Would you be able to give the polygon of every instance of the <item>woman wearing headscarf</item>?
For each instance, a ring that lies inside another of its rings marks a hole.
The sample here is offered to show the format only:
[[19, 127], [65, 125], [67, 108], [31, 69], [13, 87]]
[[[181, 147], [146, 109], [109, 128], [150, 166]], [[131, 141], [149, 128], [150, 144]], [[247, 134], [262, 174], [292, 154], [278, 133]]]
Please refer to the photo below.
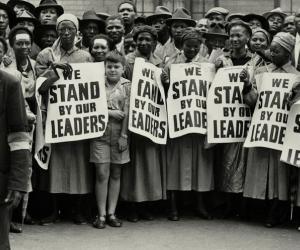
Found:
[[[240, 198], [243, 191], [244, 177], [246, 168], [247, 150], [243, 146], [243, 142], [233, 143], [220, 144], [217, 146], [218, 154], [215, 171], [216, 181], [216, 186], [220, 192], [224, 192], [224, 197], [226, 200], [226, 208], [223, 215], [226, 217], [235, 213], [239, 213], [241, 202]], [[252, 34], [251, 28], [244, 21], [237, 21], [229, 24], [228, 31], [229, 29], [229, 39], [231, 46], [231, 51], [217, 58], [215, 64], [217, 69], [224, 67], [243, 65], [247, 65], [251, 60], [252, 56], [251, 52], [247, 50], [246, 46]]]
[[252, 60], [252, 65], [255, 67], [259, 67], [269, 63], [270, 59], [268, 58], [269, 56], [269, 50], [268, 50], [270, 43], [270, 38], [269, 33], [265, 30], [261, 28], [257, 28], [253, 30], [252, 31], [252, 35], [249, 42], [249, 48], [252, 53], [254, 53]]
[[[131, 202], [130, 211], [127, 219], [132, 222], [137, 222], [141, 218], [152, 220], [153, 218], [149, 210], [149, 202], [160, 200], [165, 198], [165, 186], [164, 188], [165, 166], [164, 164], [165, 160], [164, 147], [158, 144], [156, 144], [149, 139], [140, 135], [132, 133], [131, 136], [131, 155], [130, 157], [131, 161], [130, 166], [123, 169], [121, 192], [121, 197], [126, 201]], [[132, 70], [134, 66], [135, 58], [139, 57], [144, 58], [146, 62], [151, 63], [156, 66], [160, 65], [162, 61], [153, 54], [153, 49], [155, 48], [157, 39], [157, 32], [153, 27], [147, 26], [140, 26], [134, 30], [134, 39], [137, 45], [135, 52], [127, 54], [126, 60], [127, 58], [128, 67], [131, 68], [128, 79], [132, 80]]]
[[[283, 201], [288, 200], [288, 177], [289, 169], [288, 165], [280, 161], [281, 151], [266, 148], [257, 147], [249, 149], [247, 160], [247, 166], [244, 189], [244, 197], [265, 200], [271, 200], [265, 224], [266, 227], [273, 227], [279, 223], [283, 215]], [[296, 68], [291, 65], [291, 56], [295, 43], [295, 38], [289, 33], [280, 32], [275, 35], [270, 46], [271, 60], [271, 64], [262, 66], [255, 71], [255, 74], [260, 74], [265, 72], [284, 73], [290, 73], [297, 74]], [[249, 106], [254, 107], [258, 99], [258, 93], [256, 89], [255, 81], [250, 81], [248, 70], [243, 70], [240, 76], [244, 83], [244, 87], [243, 92], [244, 96], [244, 100]]]
[[[177, 206], [177, 191], [197, 191], [197, 201], [196, 210], [198, 215], [202, 218], [207, 219], [212, 219], [206, 209], [204, 198], [204, 192], [211, 191], [214, 187], [213, 164], [213, 151], [210, 149], [205, 149], [205, 136], [200, 134], [190, 134], [168, 140], [167, 149], [167, 190], [169, 191], [170, 209], [168, 219], [175, 221], [179, 220], [179, 216]], [[208, 60], [199, 53], [201, 45], [202, 39], [201, 37], [195, 28], [187, 28], [183, 34], [182, 39], [182, 52], [179, 52], [169, 59], [162, 74], [162, 81], [167, 90], [169, 86], [171, 64], [195, 62], [202, 63], [208, 62]]]
[[[82, 215], [81, 205], [82, 195], [92, 192], [93, 188], [91, 169], [89, 165], [89, 142], [84, 141], [69, 142], [52, 144], [51, 147], [52, 150], [49, 165], [49, 184], [48, 191], [53, 194], [58, 194], [62, 193], [69, 194], [76, 194], [74, 213], [74, 223], [78, 224], [82, 224], [86, 221]], [[37, 76], [42, 76], [47, 78], [38, 90], [44, 96], [44, 102], [46, 105], [48, 99], [47, 94], [49, 87], [60, 78], [56, 72], [57, 68], [62, 69], [66, 75], [70, 74], [72, 70], [70, 63], [76, 63], [91, 62], [92, 60], [89, 53], [79, 49], [75, 45], [75, 39], [78, 29], [78, 20], [73, 14], [62, 14], [57, 20], [56, 26], [59, 37], [54, 43], [52, 47], [46, 48], [37, 56], [36, 67]], [[56, 205], [53, 213], [50, 218], [49, 222], [54, 222], [58, 216], [58, 210]]]

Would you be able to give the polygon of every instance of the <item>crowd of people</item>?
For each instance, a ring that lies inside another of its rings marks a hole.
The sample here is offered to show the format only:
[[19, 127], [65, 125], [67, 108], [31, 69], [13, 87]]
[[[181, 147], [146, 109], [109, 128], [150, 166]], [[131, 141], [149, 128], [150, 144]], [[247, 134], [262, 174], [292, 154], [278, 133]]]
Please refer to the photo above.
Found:
[[[161, 81], [167, 93], [170, 83], [170, 69], [173, 64], [196, 62], [201, 63], [213, 63], [216, 70], [229, 66], [250, 65], [255, 69], [254, 74], [266, 72], [299, 74], [300, 66], [300, 8], [294, 15], [288, 15], [279, 8], [267, 12], [262, 15], [251, 13], [231, 13], [225, 8], [215, 7], [207, 11], [204, 18], [195, 21], [187, 9], [179, 7], [172, 14], [166, 6], [157, 6], [153, 14], [146, 16], [138, 16], [135, 4], [130, 1], [124, 1], [118, 7], [114, 15], [87, 10], [80, 19], [70, 13], [65, 13], [64, 8], [54, 0], [42, 0], [37, 7], [26, 0], [11, 0], [6, 4], [0, 2], [0, 140], [0, 250], [9, 249], [8, 232], [21, 232], [23, 228], [11, 221], [19, 221], [23, 215], [26, 224], [48, 225], [70, 216], [77, 225], [91, 223], [94, 228], [102, 229], [107, 226], [122, 227], [120, 216], [131, 222], [137, 222], [141, 219], [152, 221], [157, 213], [165, 214], [170, 221], [178, 221], [182, 215], [182, 210], [192, 210], [203, 219], [209, 220], [215, 217], [227, 218], [238, 215], [243, 219], [248, 219], [258, 206], [266, 227], [273, 227], [287, 220], [290, 211], [291, 194], [293, 193], [293, 205], [300, 206], [300, 177], [298, 169], [280, 161], [280, 151], [258, 147], [247, 149], [243, 147], [243, 143], [223, 143], [209, 147], [204, 134], [190, 134], [175, 138], [168, 138], [166, 145], [157, 144], [142, 135], [131, 133], [128, 129], [130, 94], [135, 59], [140, 57], [162, 69]], [[105, 86], [109, 120], [104, 135], [100, 138], [52, 144], [48, 170], [41, 169], [33, 157], [38, 94], [42, 99], [43, 115], [47, 113], [48, 90], [59, 78], [58, 70], [62, 70], [66, 76], [72, 73], [71, 63], [80, 63], [105, 62]], [[255, 82], [246, 68], [238, 75], [244, 84], [242, 93], [245, 101], [253, 110], [258, 100], [258, 93]], [[29, 192], [29, 208], [24, 216], [20, 201]], [[293, 97], [298, 98], [296, 82]], [[43, 81], [36, 85], [41, 76]]]

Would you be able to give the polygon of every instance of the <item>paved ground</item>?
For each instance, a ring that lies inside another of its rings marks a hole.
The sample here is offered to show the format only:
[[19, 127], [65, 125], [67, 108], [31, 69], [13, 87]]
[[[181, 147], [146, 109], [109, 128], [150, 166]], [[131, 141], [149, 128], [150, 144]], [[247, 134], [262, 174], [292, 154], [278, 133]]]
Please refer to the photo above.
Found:
[[170, 222], [163, 218], [154, 221], [134, 223], [124, 222], [124, 226], [119, 229], [109, 227], [103, 230], [96, 230], [89, 225], [77, 226], [67, 222], [63, 222], [48, 226], [25, 226], [24, 233], [19, 235], [13, 234], [11, 237], [12, 250], [92, 250], [96, 249], [103, 250], [113, 250], [117, 249], [128, 250], [163, 250], [167, 249], [182, 250], [198, 249], [213, 250], [269, 250], [300, 250], [300, 233], [293, 228], [282, 228], [267, 229], [258, 223], [222, 220], [205, 221], [192, 217], [187, 217], [178, 222]]

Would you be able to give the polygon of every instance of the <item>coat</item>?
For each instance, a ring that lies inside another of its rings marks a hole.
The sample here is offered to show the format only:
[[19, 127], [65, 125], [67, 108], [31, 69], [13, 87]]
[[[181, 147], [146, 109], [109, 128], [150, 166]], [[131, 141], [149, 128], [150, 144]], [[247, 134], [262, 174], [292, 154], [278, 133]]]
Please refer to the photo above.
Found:
[[[247, 169], [245, 178], [244, 193], [243, 195], [246, 197], [260, 199], [272, 199], [277, 198], [280, 200], [287, 200], [289, 191], [289, 166], [286, 164], [280, 161], [281, 152], [276, 150], [265, 148], [260, 148], [249, 148], [247, 162]], [[271, 64], [258, 68], [255, 73], [258, 74], [265, 72], [288, 73], [292, 73], [296, 74], [297, 72], [293, 66], [289, 62], [280, 68], [273, 64]], [[254, 107], [256, 103], [258, 96], [256, 88], [252, 88], [244, 97], [245, 102], [249, 105]]]
[[8, 73], [0, 70], [0, 151], [0, 232], [0, 249], [10, 249], [8, 236], [9, 232], [10, 216], [10, 209], [4, 202], [8, 190], [13, 190], [26, 193], [28, 184], [30, 172], [30, 165], [31, 161], [29, 147], [30, 149], [30, 140], [27, 132], [27, 120], [25, 108], [25, 104], [20, 83], [15, 77]]
[[[204, 149], [205, 135], [197, 134], [189, 134], [180, 137], [168, 140], [167, 147], [167, 189], [170, 190], [191, 191], [192, 190], [202, 192], [209, 191], [214, 188], [213, 161], [213, 149]], [[169, 59], [163, 71], [170, 73], [171, 64], [185, 63], [187, 60], [183, 52], [180, 52]], [[202, 63], [203, 62], [207, 62], [209, 61], [199, 54], [191, 61]]]
[[[122, 181], [120, 193], [121, 198], [127, 201], [136, 202], [152, 201], [164, 199], [166, 198], [166, 156], [165, 147], [161, 145], [153, 143], [151, 140], [145, 137], [132, 133], [131, 136], [131, 153], [130, 157], [131, 161], [129, 165], [123, 168], [122, 177]], [[127, 59], [129, 66], [133, 69], [135, 57], [141, 57], [140, 52], [136, 51], [127, 55]], [[162, 62], [152, 54], [147, 61], [157, 66]], [[131, 77], [127, 79], [131, 80], [133, 71], [131, 70]]]
[[[89, 143], [86, 139], [82, 141], [68, 142], [52, 144], [51, 147], [51, 156], [49, 164], [48, 177], [48, 184], [45, 183], [46, 191], [53, 193], [82, 194], [90, 193], [93, 189], [92, 174], [92, 170], [89, 164]], [[89, 53], [74, 47], [70, 51], [66, 51], [59, 47], [61, 53], [54, 55], [53, 48], [45, 48], [38, 56], [36, 62], [36, 68], [37, 76], [43, 75], [44, 76], [50, 76], [55, 74], [50, 65], [54, 61], [58, 60], [61, 62], [74, 63], [91, 62], [92, 60]], [[59, 55], [58, 59], [54, 58]]]

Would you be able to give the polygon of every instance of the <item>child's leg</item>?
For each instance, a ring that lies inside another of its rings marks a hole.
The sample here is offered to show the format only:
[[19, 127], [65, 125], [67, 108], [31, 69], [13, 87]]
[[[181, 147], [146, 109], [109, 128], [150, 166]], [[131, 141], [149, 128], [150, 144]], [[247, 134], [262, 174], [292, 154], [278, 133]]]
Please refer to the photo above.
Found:
[[121, 167], [120, 165], [121, 164], [112, 164], [111, 166], [109, 179], [108, 194], [108, 214], [115, 214], [115, 212], [119, 196], [120, 188]]
[[110, 163], [97, 163], [96, 166], [96, 176], [95, 191], [97, 204], [98, 212], [99, 216], [105, 216], [106, 214], [106, 205], [108, 193], [108, 183], [110, 172]]

